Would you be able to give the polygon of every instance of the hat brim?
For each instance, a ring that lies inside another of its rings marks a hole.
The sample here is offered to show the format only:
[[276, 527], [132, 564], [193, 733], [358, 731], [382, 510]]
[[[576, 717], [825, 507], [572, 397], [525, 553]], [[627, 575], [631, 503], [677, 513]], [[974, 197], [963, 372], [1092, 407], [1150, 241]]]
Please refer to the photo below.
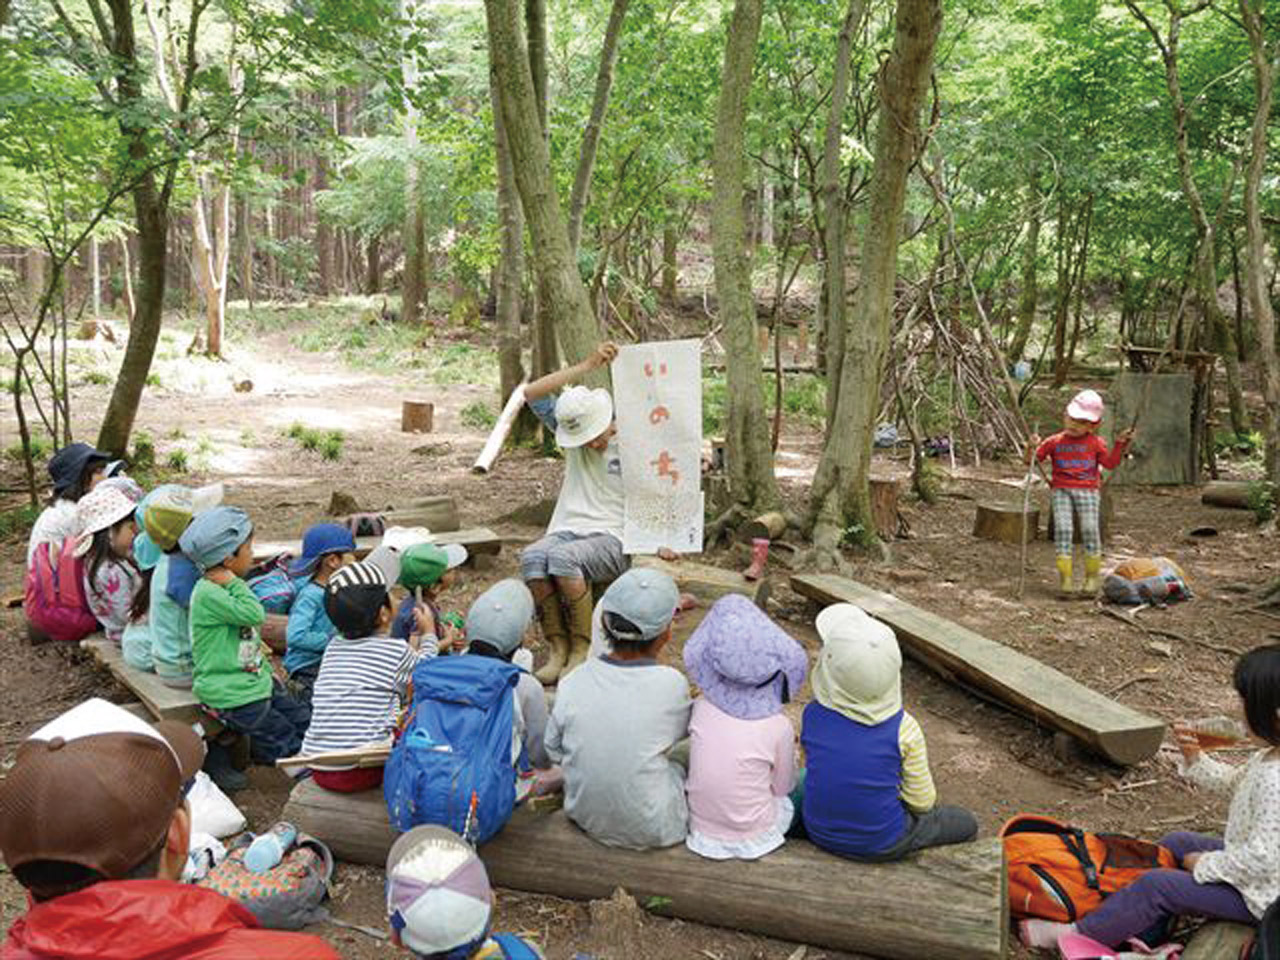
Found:
[[605, 391], [599, 390], [603, 396], [592, 395], [592, 408], [582, 417], [577, 430], [571, 431], [558, 421], [555, 435], [557, 444], [564, 449], [574, 449], [585, 445], [598, 437], [606, 431], [614, 419], [613, 403]]
[[1096, 424], [1101, 422], [1102, 418], [1101, 414], [1095, 415], [1073, 401], [1068, 404], [1067, 411], [1067, 415], [1072, 419]]
[[177, 759], [182, 782], [190, 780], [203, 765], [206, 751], [203, 739], [187, 724], [173, 720], [162, 720], [152, 725], [165, 740]]
[[467, 562], [469, 555], [465, 547], [459, 544], [447, 544], [439, 546], [446, 556], [446, 571], [457, 568]]

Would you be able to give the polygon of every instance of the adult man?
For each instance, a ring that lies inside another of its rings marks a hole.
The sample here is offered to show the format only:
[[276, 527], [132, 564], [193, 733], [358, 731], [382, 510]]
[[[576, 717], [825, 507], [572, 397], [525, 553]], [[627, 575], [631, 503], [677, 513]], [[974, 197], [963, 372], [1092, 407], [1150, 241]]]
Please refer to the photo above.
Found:
[[238, 960], [249, 957], [271, 960], [338, 960], [338, 954], [316, 937], [262, 930], [247, 910], [212, 890], [179, 883], [190, 841], [191, 821], [185, 795], [204, 758], [204, 745], [193, 729], [172, 720], [151, 726], [121, 708], [100, 699], [91, 699], [64, 713], [31, 735], [19, 748], [15, 764], [0, 785], [0, 855], [31, 898], [31, 908], [13, 924], [0, 951], [2, 960]]

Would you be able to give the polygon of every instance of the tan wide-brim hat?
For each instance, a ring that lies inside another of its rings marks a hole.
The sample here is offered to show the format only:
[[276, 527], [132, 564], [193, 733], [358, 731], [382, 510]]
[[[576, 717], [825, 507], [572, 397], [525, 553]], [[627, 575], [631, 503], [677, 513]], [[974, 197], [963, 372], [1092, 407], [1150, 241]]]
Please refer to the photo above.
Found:
[[814, 623], [824, 644], [812, 673], [812, 688], [819, 703], [858, 722], [873, 725], [885, 721], [902, 709], [900, 672], [901, 654], [893, 629], [869, 616], [854, 604], [841, 603], [824, 608]]
[[563, 391], [556, 404], [555, 415], [557, 423], [556, 440], [560, 447], [570, 449], [580, 447], [600, 436], [607, 430], [613, 419], [614, 410], [612, 398], [606, 389], [574, 386]]

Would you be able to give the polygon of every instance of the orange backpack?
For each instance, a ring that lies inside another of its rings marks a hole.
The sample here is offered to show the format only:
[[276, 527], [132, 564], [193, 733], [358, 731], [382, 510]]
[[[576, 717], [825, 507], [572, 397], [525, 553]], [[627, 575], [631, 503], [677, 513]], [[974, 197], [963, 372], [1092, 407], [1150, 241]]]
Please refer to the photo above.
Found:
[[1097, 908], [1105, 897], [1135, 882], [1146, 870], [1178, 867], [1174, 853], [1157, 844], [1121, 835], [1091, 833], [1044, 816], [1021, 814], [1010, 819], [999, 832], [1004, 847], [1011, 912], [1016, 917], [1033, 917], [1072, 923]]

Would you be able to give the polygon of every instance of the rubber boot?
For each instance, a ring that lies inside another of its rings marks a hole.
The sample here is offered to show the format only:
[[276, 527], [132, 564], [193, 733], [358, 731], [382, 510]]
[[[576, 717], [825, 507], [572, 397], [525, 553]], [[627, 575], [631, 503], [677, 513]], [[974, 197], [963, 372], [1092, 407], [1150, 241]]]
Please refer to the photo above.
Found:
[[1100, 575], [1102, 563], [1102, 554], [1092, 554], [1086, 553], [1084, 558], [1085, 574], [1082, 591], [1086, 595], [1092, 597], [1098, 593], [1100, 586]]
[[555, 684], [561, 675], [569, 654], [569, 638], [564, 613], [559, 594], [553, 591], [538, 604], [538, 619], [549, 650], [548, 660], [543, 667], [535, 672], [535, 677], [542, 683], [548, 685]]
[[1073, 581], [1073, 567], [1072, 556], [1057, 556], [1056, 563], [1059, 575], [1059, 593], [1064, 596], [1071, 596], [1075, 593]]
[[763, 575], [765, 566], [767, 562], [770, 543], [769, 538], [753, 538], [752, 543], [752, 562], [743, 574], [744, 578], [750, 581], [759, 580]]
[[590, 651], [592, 632], [593, 598], [589, 588], [578, 598], [568, 601], [567, 606], [569, 633], [571, 645], [568, 661], [561, 675], [561, 679], [586, 661]]

